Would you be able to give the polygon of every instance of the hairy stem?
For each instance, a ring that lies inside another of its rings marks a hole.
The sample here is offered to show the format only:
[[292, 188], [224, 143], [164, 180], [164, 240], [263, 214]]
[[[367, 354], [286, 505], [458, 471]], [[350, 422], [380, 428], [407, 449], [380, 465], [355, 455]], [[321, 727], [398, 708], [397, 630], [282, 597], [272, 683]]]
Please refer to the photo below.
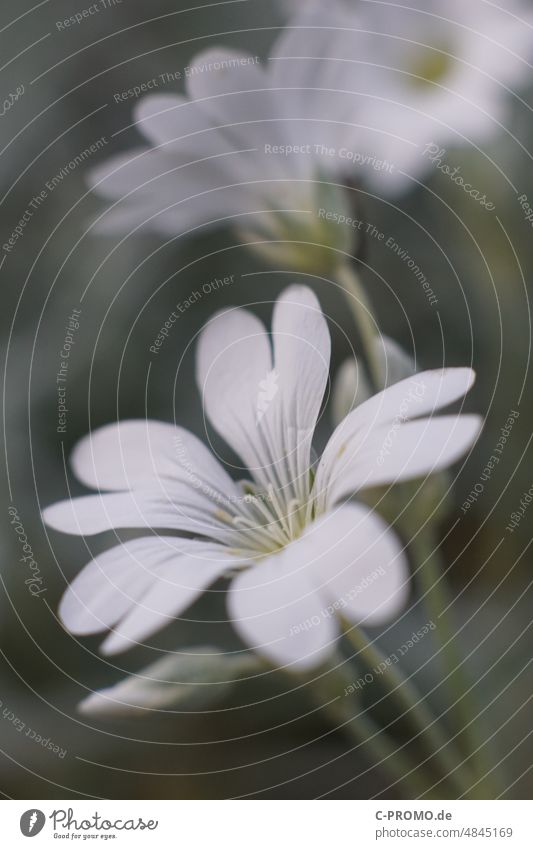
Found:
[[433, 715], [426, 702], [419, 694], [413, 684], [403, 676], [398, 667], [389, 662], [375, 644], [370, 642], [362, 631], [345, 623], [345, 634], [356, 651], [359, 659], [369, 671], [379, 670], [380, 681], [390, 697], [394, 699], [402, 712], [401, 717], [408, 721], [416, 732], [415, 739], [419, 739], [441, 768], [443, 775], [455, 788], [459, 795], [471, 798], [474, 791], [470, 791], [476, 779], [465, 760], [444, 732], [438, 721]]
[[437, 627], [436, 631], [447, 676], [446, 681], [452, 696], [453, 703], [450, 708], [459, 732], [459, 740], [470, 755], [479, 777], [490, 794], [489, 798], [496, 798], [499, 788], [489, 786], [494, 782], [485, 777], [493, 769], [488, 759], [488, 752], [484, 743], [477, 731], [476, 718], [480, 710], [472, 697], [464, 667], [464, 662], [457, 645], [457, 637], [450, 612], [450, 608], [453, 600], [446, 580], [444, 567], [438, 545], [431, 530], [425, 528], [410, 539], [410, 549], [417, 567], [416, 576], [421, 592], [423, 603], [429, 616]]
[[[347, 665], [346, 661], [338, 659], [330, 667], [326, 674], [308, 683], [314, 695], [320, 699], [323, 709], [331, 719], [335, 727], [342, 731], [356, 744], [354, 748], [362, 750], [372, 764], [383, 772], [391, 782], [390, 788], [399, 785], [406, 798], [442, 798], [442, 790], [432, 794], [430, 788], [436, 783], [434, 776], [428, 772], [427, 768], [406, 751], [407, 744], [400, 745], [382, 728], [372, 718], [369, 713], [355, 697], [346, 698], [345, 691], [350, 681], [344, 670]], [[355, 714], [353, 706], [355, 701]]]

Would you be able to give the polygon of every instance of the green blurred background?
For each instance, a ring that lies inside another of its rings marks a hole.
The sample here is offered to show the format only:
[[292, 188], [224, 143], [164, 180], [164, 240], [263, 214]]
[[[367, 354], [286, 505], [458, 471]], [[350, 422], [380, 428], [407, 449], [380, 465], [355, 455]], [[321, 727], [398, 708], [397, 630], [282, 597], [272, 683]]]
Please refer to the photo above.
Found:
[[[194, 337], [207, 318], [224, 305], [259, 302], [256, 312], [269, 321], [272, 300], [295, 275], [278, 268], [270, 277], [267, 265], [244, 248], [235, 248], [229, 231], [168, 244], [153, 235], [116, 240], [86, 234], [90, 220], [103, 205], [88, 191], [82, 166], [50, 193], [1, 267], [6, 471], [3, 476], [2, 583], [0, 610], [1, 792], [14, 798], [225, 798], [250, 794], [258, 798], [367, 797], [379, 792], [395, 797], [382, 774], [325, 721], [303, 686], [295, 689], [273, 674], [238, 686], [224, 703], [198, 715], [158, 714], [143, 720], [90, 720], [76, 712], [76, 704], [91, 690], [108, 685], [157, 657], [153, 649], [140, 649], [110, 660], [97, 656], [98, 638], [78, 641], [64, 633], [55, 613], [63, 589], [94, 552], [110, 543], [104, 536], [86, 541], [45, 531], [39, 509], [57, 499], [85, 491], [65, 470], [64, 458], [88, 429], [121, 418], [145, 416], [149, 346], [177, 302], [216, 277], [235, 275], [236, 284], [204, 298], [182, 316], [152, 366], [147, 391], [149, 417], [178, 422], [202, 434], [204, 426], [194, 379]], [[513, 535], [505, 531], [511, 515], [533, 483], [531, 456], [530, 298], [533, 260], [532, 231], [499, 169], [524, 193], [533, 198], [533, 169], [527, 152], [533, 131], [533, 71], [531, 82], [512, 103], [510, 124], [483, 152], [454, 149], [453, 159], [496, 203], [497, 215], [486, 215], [446, 178], [434, 172], [425, 186], [403, 198], [396, 207], [356, 190], [358, 216], [377, 224], [416, 259], [439, 299], [438, 311], [430, 308], [418, 283], [399, 258], [374, 239], [359, 256], [362, 278], [382, 329], [416, 354], [419, 367], [473, 364], [479, 378], [466, 406], [486, 416], [486, 426], [474, 453], [454, 481], [455, 507], [441, 527], [450, 579], [458, 596], [453, 610], [477, 698], [500, 756], [510, 799], [529, 796], [531, 749], [523, 741], [530, 724], [531, 679], [528, 675], [531, 553], [528, 513]], [[199, 49], [217, 44], [238, 46], [265, 57], [281, 23], [274, 4], [254, 0], [195, 9], [193, 2], [127, 1], [61, 33], [54, 23], [76, 11], [71, 3], [53, 1], [32, 9], [29, 2], [1, 4], [2, 92], [25, 86], [22, 98], [1, 118], [2, 244], [35, 194], [74, 157], [102, 135], [109, 141], [91, 165], [140, 142], [136, 128], [129, 128], [134, 100], [116, 104], [112, 95], [158, 75], [182, 70]], [[202, 619], [224, 619], [223, 595], [193, 609], [189, 617], [153, 640], [155, 646], [182, 647], [215, 640], [238, 646], [230, 629], [202, 623]], [[335, 369], [357, 343], [343, 299], [327, 281], [309, 280], [331, 320]], [[83, 294], [82, 315], [69, 365], [67, 433], [57, 434], [56, 378], [67, 319]], [[501, 461], [476, 504], [464, 516], [460, 508], [481, 475], [512, 409], [520, 412]], [[20, 548], [7, 510], [15, 505], [42, 573], [46, 593], [34, 598], [28, 591]], [[432, 647], [423, 647], [409, 660], [421, 689], [428, 692], [439, 679], [438, 660], [421, 669]], [[383, 641], [391, 650], [425, 620], [416, 606]], [[9, 719], [10, 714], [67, 751], [61, 758], [34, 742]], [[431, 697], [438, 708], [443, 694], [437, 689]], [[329, 427], [327, 409], [321, 439]]]

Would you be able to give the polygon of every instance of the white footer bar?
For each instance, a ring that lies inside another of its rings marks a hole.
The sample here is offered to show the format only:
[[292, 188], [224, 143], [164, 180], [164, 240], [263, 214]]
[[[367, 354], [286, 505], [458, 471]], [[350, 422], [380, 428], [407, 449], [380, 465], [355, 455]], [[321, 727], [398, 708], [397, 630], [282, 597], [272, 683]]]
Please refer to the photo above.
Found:
[[[533, 849], [533, 829], [530, 802], [482, 801], [478, 802], [314, 801], [158, 801], [151, 800], [78, 801], [5, 801], [0, 803], [0, 822], [3, 847], [36, 847], [84, 845], [100, 846], [205, 849], [293, 849], [328, 849], [333, 846], [349, 849], [367, 849], [371, 847], [408, 847], [412, 849], [435, 849], [449, 847], [504, 847], [508, 849]], [[35, 843], [29, 844], [28, 839], [35, 837]]]

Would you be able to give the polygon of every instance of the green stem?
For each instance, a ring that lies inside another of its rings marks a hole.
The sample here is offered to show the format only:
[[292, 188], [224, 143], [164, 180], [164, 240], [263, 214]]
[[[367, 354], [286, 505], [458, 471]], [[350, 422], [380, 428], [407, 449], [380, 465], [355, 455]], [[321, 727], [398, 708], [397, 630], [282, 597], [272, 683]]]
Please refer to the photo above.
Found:
[[[481, 778], [480, 785], [494, 792], [493, 782], [484, 778], [491, 770], [483, 740], [479, 739], [473, 719], [476, 715], [476, 707], [469, 695], [469, 688], [464, 675], [462, 658], [457, 649], [453, 624], [448, 616], [441, 613], [451, 605], [437, 546], [431, 544], [432, 540], [428, 533], [418, 530], [410, 536], [412, 540], [410, 544], [415, 557], [415, 566], [419, 566], [417, 573], [429, 616], [435, 623], [451, 689], [454, 694], [453, 714], [459, 730], [458, 739], [462, 742], [476, 776]], [[379, 362], [376, 356], [376, 327], [361, 282], [354, 268], [347, 261], [342, 261], [337, 268], [337, 280], [341, 284], [361, 338], [368, 373], [375, 392], [383, 389], [383, 379]], [[413, 688], [405, 688], [406, 682], [402, 684], [403, 679], [400, 675], [396, 683], [397, 698], [400, 702], [407, 697], [403, 705], [411, 718], [430, 720], [425, 732], [421, 731], [422, 737], [436, 743], [439, 739], [443, 754], [441, 760], [451, 766], [454, 759], [450, 753], [449, 744], [424, 704], [419, 700], [422, 707], [416, 711], [410, 698], [417, 695]], [[359, 644], [358, 650], [365, 659], [369, 659], [373, 653], [366, 640], [363, 645]], [[470, 784], [474, 778], [468, 768]], [[381, 657], [376, 662], [384, 661]]]
[[368, 754], [374, 766], [382, 769], [393, 782], [405, 788], [407, 798], [442, 798], [428, 794], [428, 789], [435, 783], [434, 778], [426, 773], [424, 767], [405, 752], [405, 746], [398, 746], [387, 734], [369, 715], [359, 703], [357, 706], [359, 711], [355, 716], [345, 702], [345, 697], [337, 695], [351, 683], [341, 670], [346, 665], [346, 661], [337, 660], [336, 664], [330, 667], [326, 675], [309, 682], [312, 691], [320, 697], [324, 709], [331, 717], [335, 725], [342, 729], [347, 735], [352, 740]]
[[439, 764], [446, 779], [454, 784], [460, 795], [471, 798], [471, 788], [474, 783], [474, 777], [453, 745], [444, 733], [426, 703], [415, 688], [387, 658], [381, 652], [374, 643], [370, 643], [362, 631], [345, 623], [345, 634], [357, 652], [357, 655], [369, 670], [380, 669], [380, 679], [392, 698], [393, 696], [402, 712], [402, 716], [406, 718], [417, 732], [416, 737], [426, 744], [427, 749]]
[[428, 792], [430, 787], [435, 783], [434, 779], [426, 775], [418, 763], [410, 758], [389, 740], [385, 731], [366, 714], [362, 713], [356, 719], [352, 718], [346, 728], [354, 740], [361, 740], [372, 754], [378, 766], [384, 766], [394, 785], [405, 786], [407, 799], [422, 797], [426, 799], [440, 798], [442, 794], [432, 794]]
[[377, 359], [375, 342], [376, 338], [376, 328], [366, 296], [360, 280], [355, 270], [348, 263], [343, 261], [337, 268], [337, 280], [341, 285], [345, 293], [348, 304], [360, 336], [368, 371], [375, 391], [382, 389], [382, 378], [380, 365]]
[[[453, 600], [445, 576], [445, 571], [438, 546], [430, 530], [426, 528], [411, 537], [409, 545], [415, 562], [418, 566], [415, 576], [420, 588], [423, 602], [429, 617], [435, 624], [447, 676], [446, 680], [452, 694], [451, 710], [455, 717], [455, 722], [459, 730], [459, 740], [463, 741], [465, 750], [471, 755], [476, 771], [488, 790], [493, 782], [484, 777], [492, 770], [485, 744], [478, 734], [475, 719], [480, 710], [472, 697], [464, 671], [462, 655], [457, 648], [457, 637], [449, 610]], [[498, 794], [499, 789], [492, 786], [492, 793]]]

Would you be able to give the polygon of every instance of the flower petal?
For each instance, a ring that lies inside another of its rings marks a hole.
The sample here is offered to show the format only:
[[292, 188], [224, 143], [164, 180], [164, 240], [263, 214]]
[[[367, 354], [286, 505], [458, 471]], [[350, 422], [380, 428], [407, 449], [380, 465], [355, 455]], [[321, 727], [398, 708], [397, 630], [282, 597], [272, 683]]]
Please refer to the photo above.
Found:
[[93, 634], [113, 626], [142, 595], [154, 580], [153, 569], [169, 558], [169, 551], [163, 541], [159, 542], [156, 538], [143, 538], [138, 540], [130, 541], [105, 551], [84, 567], [67, 589], [59, 605], [59, 615], [66, 628], [73, 633], [79, 635]]
[[310, 476], [311, 456], [311, 443], [328, 380], [331, 345], [329, 331], [318, 300], [308, 286], [294, 285], [284, 291], [276, 303], [274, 310], [272, 332], [274, 350], [274, 367], [277, 377], [279, 392], [271, 401], [267, 398], [261, 421], [262, 429], [269, 434], [274, 462], [280, 487], [287, 495], [305, 498]]
[[178, 152], [182, 149], [181, 142], [186, 138], [191, 138], [189, 149], [193, 150], [201, 141], [201, 136], [210, 134], [214, 136], [212, 123], [204, 111], [196, 107], [185, 97], [178, 95], [157, 95], [146, 96], [135, 106], [134, 115], [138, 129], [154, 147], [161, 147], [173, 153]]
[[182, 481], [212, 497], [219, 496], [230, 498], [238, 494], [236, 486], [208, 448], [195, 435], [183, 428], [157, 421], [145, 420], [130, 420], [104, 426], [91, 433], [78, 442], [71, 456], [71, 465], [77, 477], [88, 487], [106, 490], [124, 490], [146, 487], [155, 480], [162, 478]]
[[366, 445], [372, 446], [370, 450], [375, 452], [375, 433], [393, 422], [399, 425], [423, 415], [431, 414], [463, 397], [470, 390], [476, 375], [469, 367], [421, 372], [389, 387], [356, 408], [336, 428], [325, 449], [317, 469], [315, 487], [320, 507], [324, 507], [327, 490], [332, 480], [338, 478], [340, 462], [342, 468], [354, 461], [360, 448], [364, 454]]
[[311, 525], [300, 541], [301, 546], [306, 548], [308, 561], [313, 571], [319, 592], [327, 602], [321, 616], [332, 616], [338, 613], [356, 624], [379, 625], [395, 618], [405, 606], [409, 592], [409, 571], [402, 544], [384, 520], [364, 506], [351, 503], [325, 515]]
[[188, 607], [206, 587], [227, 570], [236, 561], [221, 547], [194, 540], [184, 540], [174, 537], [153, 537], [126, 542], [101, 554], [87, 565], [68, 588], [60, 604], [60, 616], [66, 627], [73, 633], [83, 635], [96, 633], [116, 626], [115, 633], [103, 644], [108, 653], [126, 647], [129, 641], [153, 633]]
[[274, 367], [279, 371], [281, 398], [284, 405], [284, 421], [301, 432], [314, 430], [328, 380], [331, 345], [329, 331], [317, 298], [307, 286], [293, 285], [286, 289], [276, 302], [273, 318]]
[[[228, 169], [224, 163], [233, 158], [231, 150], [214, 150], [212, 158], [203, 161], [200, 152], [191, 157], [191, 161], [181, 160], [165, 149], [146, 148], [135, 149], [111, 158], [89, 172], [89, 183], [101, 196], [114, 200], [124, 199], [128, 195], [130, 201], [141, 205], [146, 204], [148, 200], [158, 201], [158, 209], [163, 210], [173, 202], [177, 204], [181, 202], [192, 203], [199, 195], [212, 193], [216, 204], [216, 190], [222, 188], [224, 192], [228, 191], [227, 186], [236, 181], [237, 171], [228, 180]], [[247, 176], [242, 174], [241, 181], [245, 183]]]
[[376, 625], [393, 618], [402, 609], [408, 594], [408, 568], [401, 544], [385, 522], [367, 508], [359, 505], [349, 505], [328, 513], [310, 526], [302, 537], [283, 550], [238, 576], [231, 585], [228, 603], [231, 617], [237, 630], [246, 643], [278, 665], [306, 669], [320, 664], [332, 653], [338, 633], [337, 614], [341, 614], [353, 622]]
[[190, 532], [206, 536], [211, 536], [222, 542], [231, 542], [236, 535], [220, 517], [220, 510], [232, 510], [232, 503], [209, 499], [207, 495], [187, 484], [172, 481], [164, 492], [154, 489], [86, 496], [63, 501], [50, 506], [43, 511], [44, 521], [55, 530], [74, 535], [92, 535], [119, 528], [152, 530], [163, 529]]
[[[123, 202], [115, 204], [99, 216], [92, 225], [95, 233], [107, 236], [117, 234], [137, 235], [142, 232], [157, 232], [173, 240], [183, 236], [195, 236], [217, 227], [232, 226], [253, 228], [262, 220], [266, 202], [255, 194], [254, 186], [242, 185], [228, 187], [218, 185], [214, 179], [207, 189], [180, 199], [178, 192], [172, 189], [173, 181], [168, 181], [165, 186], [152, 187], [150, 193], [142, 196], [129, 197]], [[211, 170], [206, 167], [205, 177], [211, 180]]]
[[481, 417], [474, 415], [444, 416], [404, 423], [400, 422], [376, 429], [364, 442], [348, 446], [330, 471], [328, 479], [327, 504], [331, 505], [354, 494], [364, 488], [410, 480], [437, 472], [451, 465], [470, 449], [479, 435], [482, 423]]
[[155, 155], [148, 147], [139, 147], [111, 157], [88, 171], [88, 184], [103, 197], [112, 200], [117, 199], [152, 182], [157, 182], [161, 176], [166, 177], [175, 166], [170, 159], [161, 154]]
[[373, 425], [392, 421], [398, 416], [404, 416], [404, 408], [407, 404], [408, 419], [412, 419], [424, 415], [431, 415], [438, 410], [464, 397], [471, 388], [475, 380], [475, 372], [469, 368], [446, 368], [421, 372], [405, 379], [384, 390], [359, 407], [351, 416], [351, 426], [356, 426], [360, 421], [372, 419]]
[[179, 158], [166, 148], [159, 149], [141, 148], [114, 157], [89, 172], [89, 183], [103, 197], [115, 201], [112, 207], [99, 218], [94, 226], [100, 232], [128, 230], [142, 227], [172, 235], [191, 232], [201, 226], [222, 226], [227, 218], [231, 223], [244, 226], [247, 216], [265, 209], [268, 204], [261, 195], [268, 182], [262, 183], [256, 169], [245, 167], [249, 160], [237, 149], [217, 144], [217, 133], [212, 133], [213, 145], [208, 147], [193, 146]]
[[197, 358], [197, 381], [204, 398], [204, 406], [213, 425], [243, 460], [257, 481], [267, 487], [271, 482], [287, 502], [292, 498], [305, 498], [309, 483], [311, 442], [329, 374], [330, 340], [328, 329], [317, 299], [308, 287], [294, 286], [287, 289], [276, 302], [273, 321], [274, 367], [268, 338], [262, 324], [251, 314], [243, 310], [226, 311], [215, 317], [201, 334]]
[[[287, 101], [286, 80], [284, 87], [272, 86], [270, 74], [261, 65], [257, 57], [241, 51], [211, 48], [195, 56], [190, 67], [196, 73], [188, 73], [187, 90], [191, 100], [197, 103], [214, 125], [221, 128], [221, 134], [227, 142], [240, 149], [255, 149], [254, 159], [257, 171], [271, 177], [287, 177], [287, 168], [283, 156], [268, 154], [265, 150], [265, 141], [278, 145], [287, 143], [287, 132], [284, 120], [287, 116]], [[291, 167], [292, 175], [295, 179], [308, 172], [308, 157], [297, 156], [292, 158]]]
[[[264, 155], [264, 144], [259, 150], [256, 146], [257, 140], [250, 137], [256, 130], [249, 113], [244, 126], [233, 126], [231, 108], [226, 116], [224, 108], [218, 116], [211, 115], [204, 100], [192, 100], [176, 95], [152, 95], [141, 100], [135, 109], [135, 117], [139, 129], [152, 145], [162, 152], [175, 158], [175, 164], [179, 165], [205, 159], [213, 165], [217, 159], [226, 177], [227, 184], [270, 177], [281, 176], [278, 157]], [[256, 82], [263, 89], [267, 83], [263, 75], [259, 74]], [[255, 109], [258, 108], [258, 97], [265, 97], [268, 93], [255, 92]], [[267, 117], [262, 109], [260, 117], [263, 121]], [[223, 107], [228, 107], [227, 99], [223, 99]], [[240, 97], [245, 97], [247, 92], [242, 92]]]
[[241, 574], [233, 580], [228, 597], [228, 606], [230, 617], [236, 629], [245, 643], [280, 667], [289, 666], [292, 670], [309, 668], [320, 664], [332, 653], [339, 629], [333, 619], [323, 620], [320, 615], [322, 601], [317, 592], [302, 553], [307, 557], [307, 548], [304, 552], [297, 542]]
[[240, 309], [232, 309], [215, 315], [201, 333], [197, 349], [197, 381], [204, 408], [213, 426], [240, 457], [251, 472], [260, 475], [269, 460], [260, 443], [257, 425], [258, 403], [261, 384], [272, 371], [272, 357], [270, 343], [263, 324], [250, 312]]
[[[203, 174], [206, 169], [213, 171], [213, 186], [224, 184], [229, 185], [259, 178], [257, 151], [248, 139], [243, 139], [241, 144], [235, 144], [222, 129], [218, 128], [203, 108], [201, 102], [192, 101], [182, 96], [153, 95], [142, 99], [135, 109], [135, 117], [139, 129], [155, 147], [168, 156], [172, 157], [176, 166], [181, 166], [203, 160]], [[218, 169], [218, 183], [215, 178]]]
[[[332, 404], [332, 415], [334, 423], [338, 424], [355, 408], [372, 397], [372, 392], [368, 381], [357, 357], [352, 357], [345, 360], [340, 366], [334, 381]], [[381, 386], [387, 388], [415, 373], [414, 360], [392, 339], [384, 335], [380, 335], [374, 339], [374, 355], [381, 379]]]
[[[272, 48], [269, 64], [274, 85], [282, 87], [296, 87], [302, 93], [309, 89], [315, 89], [314, 96], [318, 101], [320, 89], [329, 89], [329, 98], [335, 97], [334, 89], [343, 88], [357, 76], [356, 66], [348, 63], [358, 57], [354, 50], [361, 41], [359, 15], [335, 0], [328, 4], [307, 2], [301, 5], [298, 12], [284, 29]], [[319, 109], [314, 117], [321, 114]], [[339, 121], [344, 116], [339, 114]]]
[[113, 631], [102, 644], [101, 652], [108, 655], [118, 653], [134, 646], [174, 621], [218, 578], [222, 576], [230, 567], [236, 565], [238, 558], [230, 554], [222, 547], [209, 547], [200, 541], [192, 552], [177, 557], [174, 562], [163, 565], [157, 572], [156, 579], [141, 600], [114, 626]]

